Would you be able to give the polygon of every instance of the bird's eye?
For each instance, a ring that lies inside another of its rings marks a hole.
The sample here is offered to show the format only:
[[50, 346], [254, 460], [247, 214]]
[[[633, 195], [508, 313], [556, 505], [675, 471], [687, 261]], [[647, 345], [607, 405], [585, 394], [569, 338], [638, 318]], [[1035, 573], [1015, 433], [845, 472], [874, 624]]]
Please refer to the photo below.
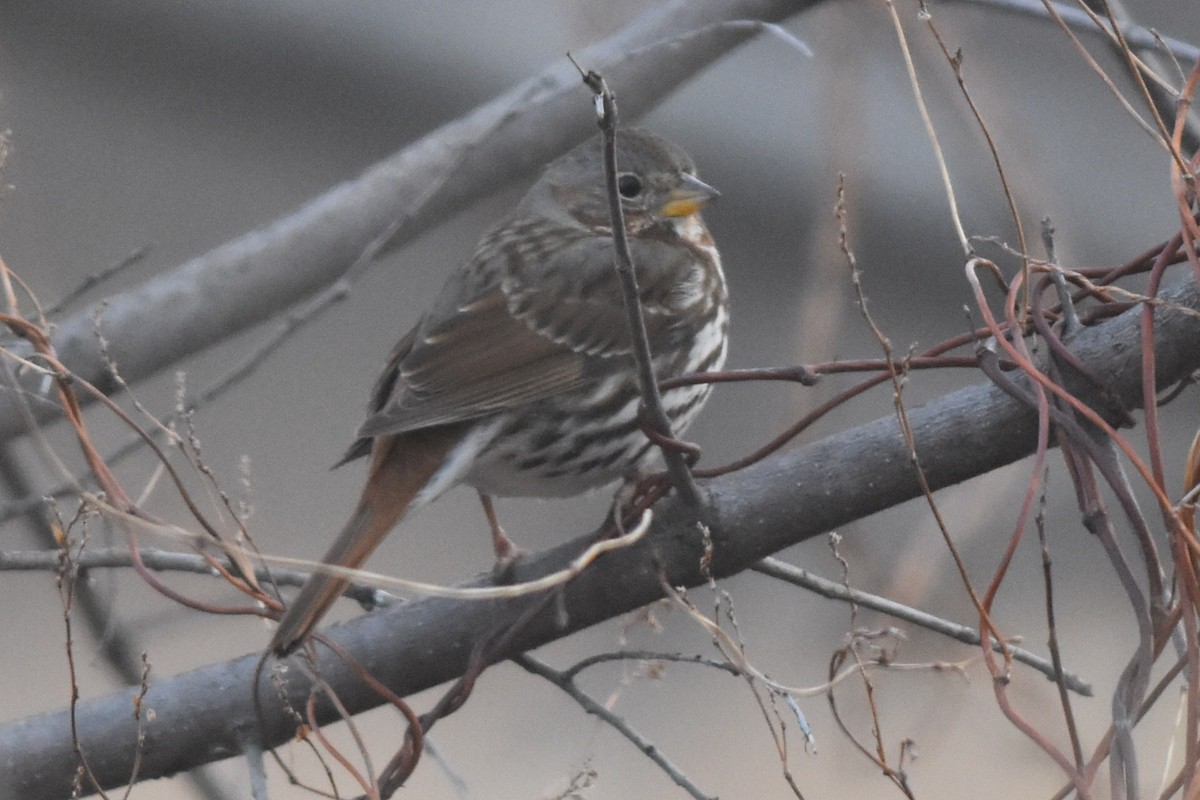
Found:
[[630, 173], [626, 173], [618, 176], [618, 190], [621, 196], [627, 198], [635, 198], [642, 192], [642, 181], [634, 174]]

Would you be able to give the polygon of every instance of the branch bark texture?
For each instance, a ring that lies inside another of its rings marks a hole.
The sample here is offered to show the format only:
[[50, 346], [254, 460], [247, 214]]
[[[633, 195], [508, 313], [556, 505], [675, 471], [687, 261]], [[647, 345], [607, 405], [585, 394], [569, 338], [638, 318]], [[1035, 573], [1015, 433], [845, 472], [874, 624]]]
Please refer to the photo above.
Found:
[[[896, 421], [890, 416], [772, 457], [742, 471], [702, 483], [711, 510], [712, 569], [717, 577], [734, 574], [776, 551], [914, 497], [921, 493]], [[294, 723], [276, 689], [265, 682], [260, 691], [265, 706], [261, 727], [253, 712], [253, 679], [257, 653], [169, 678], [151, 687], [142, 705], [155, 711], [154, 721], [142, 723], [145, 736], [140, 771], [142, 779], [163, 776], [240, 753], [246, 736], [261, 736], [264, 746], [280, 745], [292, 736]], [[497, 601], [425, 599], [364, 616], [332, 629], [329, 635], [395, 692], [405, 696], [461, 675], [474, 644], [514, 619], [534, 598]], [[562, 601], [532, 620], [512, 641], [510, 654], [525, 651], [658, 599], [660, 569], [674, 585], [696, 585], [708, 580], [700, 566], [705, 544], [690, 510], [671, 497], [658, 505], [652, 532], [635, 546], [604, 555], [564, 589]], [[1030, 410], [987, 382], [956, 391], [909, 412], [917, 449], [929, 483], [937, 490], [1019, 460], [1035, 449], [1036, 419]], [[66, 710], [0, 726], [0, 774], [7, 776], [0, 797], [53, 798], [67, 796], [76, 764]], [[125, 783], [131, 774], [137, 734], [131, 693], [124, 692], [79, 704], [79, 741], [95, 773], [107, 788]], [[1141, 403], [1139, 308], [1079, 334], [1070, 344], [1080, 360], [1131, 409]], [[1156, 357], [1160, 386], [1175, 382], [1200, 367], [1200, 288], [1188, 282], [1164, 293], [1163, 300], [1180, 308], [1160, 307], [1156, 314]], [[324, 647], [317, 667], [353, 714], [380, 704], [380, 699]], [[516, 580], [530, 580], [565, 566], [589, 541], [586, 536], [519, 563]], [[286, 673], [286, 701], [301, 709], [309, 688], [297, 664]], [[337, 718], [326, 704], [317, 713], [324, 723]], [[1083, 379], [1071, 389], [1088, 398]]]

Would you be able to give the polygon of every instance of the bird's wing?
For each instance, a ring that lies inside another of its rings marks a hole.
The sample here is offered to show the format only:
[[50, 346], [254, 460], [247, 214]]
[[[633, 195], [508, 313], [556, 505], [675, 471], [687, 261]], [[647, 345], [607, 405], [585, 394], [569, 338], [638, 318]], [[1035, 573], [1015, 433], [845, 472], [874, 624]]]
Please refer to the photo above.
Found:
[[[519, 230], [503, 227], [484, 239], [467, 269], [445, 291], [431, 313], [398, 344], [375, 390], [370, 415], [358, 433], [366, 438], [476, 418], [580, 388], [611, 372], [611, 359], [628, 359], [630, 339], [619, 281], [612, 266], [611, 239], [589, 231], [524, 222]], [[688, 249], [667, 242], [636, 241], [635, 255], [648, 334], [653, 350], [679, 333], [673, 324], [679, 302], [679, 287], [691, 279], [695, 261]]]

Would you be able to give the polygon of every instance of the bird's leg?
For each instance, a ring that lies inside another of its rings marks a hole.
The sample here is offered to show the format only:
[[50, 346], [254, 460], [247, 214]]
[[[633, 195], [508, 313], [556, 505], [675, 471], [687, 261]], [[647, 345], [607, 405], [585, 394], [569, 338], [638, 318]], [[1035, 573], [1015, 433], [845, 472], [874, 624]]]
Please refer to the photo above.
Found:
[[524, 555], [525, 551], [515, 545], [502, 528], [497, 517], [492, 499], [489, 495], [479, 492], [479, 497], [491, 532], [492, 542], [496, 560], [493, 571], [497, 576], [503, 576], [507, 574], [515, 562]]

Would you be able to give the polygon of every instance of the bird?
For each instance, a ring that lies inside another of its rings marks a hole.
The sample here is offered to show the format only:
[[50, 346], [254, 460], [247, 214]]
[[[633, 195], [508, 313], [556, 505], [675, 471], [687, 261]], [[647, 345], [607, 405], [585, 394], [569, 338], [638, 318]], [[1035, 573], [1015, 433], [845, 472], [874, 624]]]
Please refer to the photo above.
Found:
[[[357, 504], [322, 561], [358, 569], [401, 518], [460, 483], [477, 489], [491, 524], [498, 563], [515, 553], [495, 518], [492, 496], [567, 497], [646, 473], [661, 455], [642, 432], [637, 415], [641, 394], [615, 258], [601, 136], [595, 136], [550, 163], [512, 211], [481, 238], [471, 257], [450, 275], [430, 308], [393, 349], [371, 394], [367, 417], [341, 463], [368, 457], [367, 476]], [[633, 127], [616, 130], [617, 186], [655, 373], [659, 381], [695, 372], [719, 370], [725, 362], [729, 329], [728, 292], [719, 254], [700, 211], [720, 193], [698, 178], [693, 160], [680, 146], [654, 133]], [[320, 570], [309, 578], [281, 616], [269, 649], [282, 658], [302, 645], [350, 581]], [[712, 385], [701, 383], [668, 389], [661, 398], [675, 436], [682, 434], [707, 400]]]

